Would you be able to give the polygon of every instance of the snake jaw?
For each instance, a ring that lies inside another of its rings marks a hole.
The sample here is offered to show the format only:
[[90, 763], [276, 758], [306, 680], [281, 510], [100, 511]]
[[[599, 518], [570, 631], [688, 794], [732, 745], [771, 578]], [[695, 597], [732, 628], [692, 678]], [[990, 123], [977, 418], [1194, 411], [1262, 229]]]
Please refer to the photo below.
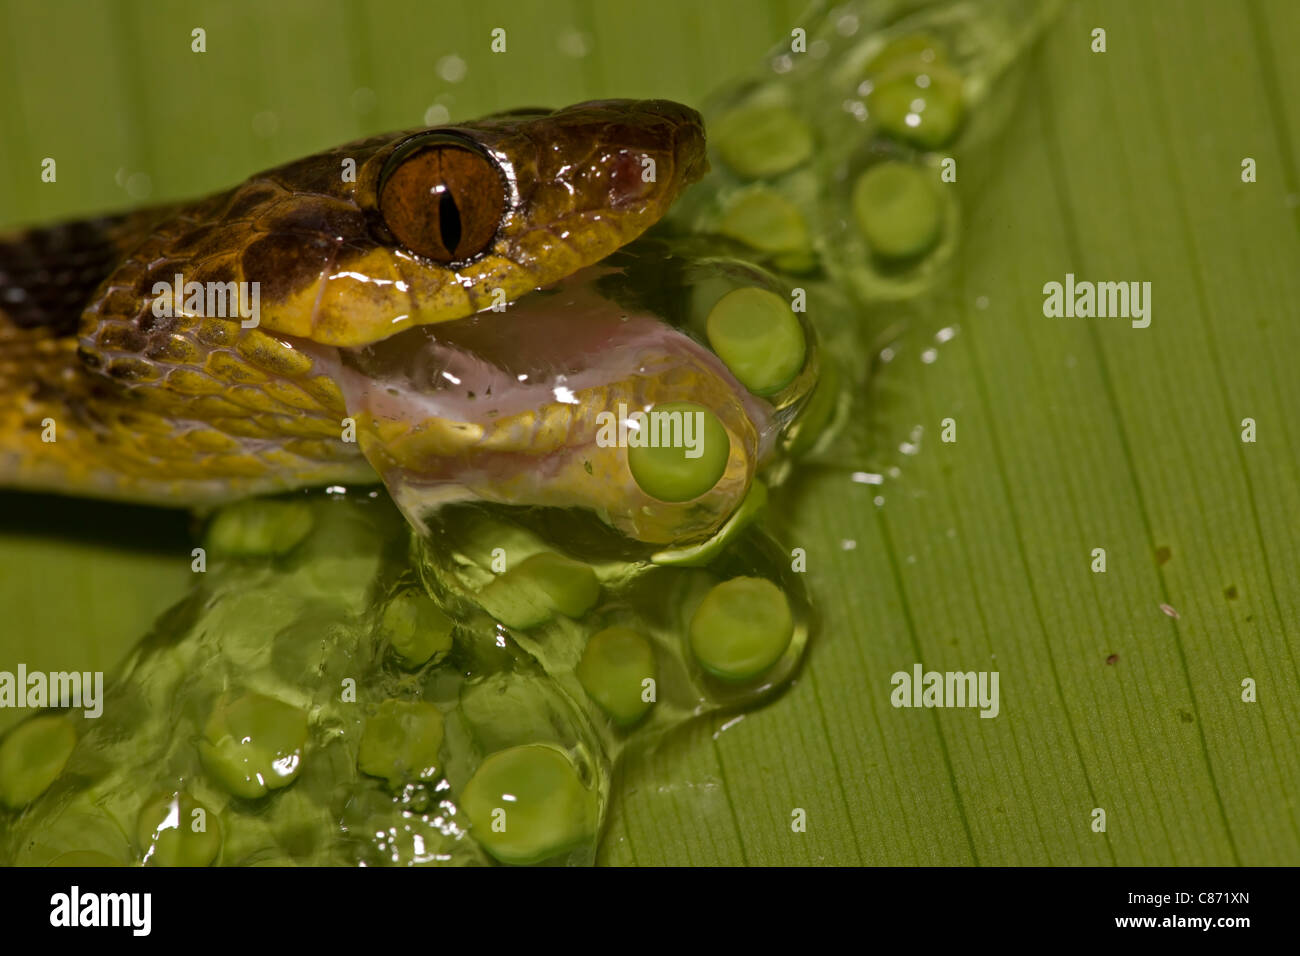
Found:
[[[587, 270], [552, 292], [528, 297], [503, 315], [485, 315], [442, 325], [436, 330], [415, 330], [367, 348], [339, 350], [339, 379], [361, 448], [413, 525], [423, 529], [426, 515], [451, 501], [478, 500], [514, 505], [588, 509], [626, 537], [655, 545], [700, 540], [715, 532], [744, 500], [760, 461], [771, 451], [777, 424], [769, 405], [746, 392], [709, 350], [649, 312], [627, 312], [595, 291], [598, 270]], [[640, 488], [629, 470], [627, 447], [604, 440], [609, 419], [686, 399], [711, 409], [726, 431], [730, 448], [722, 475], [707, 491], [685, 502], [656, 500]]]

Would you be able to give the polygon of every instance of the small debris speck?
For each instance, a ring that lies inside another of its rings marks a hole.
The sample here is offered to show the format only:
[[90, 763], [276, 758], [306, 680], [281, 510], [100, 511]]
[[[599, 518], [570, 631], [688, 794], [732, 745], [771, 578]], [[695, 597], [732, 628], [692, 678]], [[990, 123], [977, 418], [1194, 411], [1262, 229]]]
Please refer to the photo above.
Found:
[[1179, 619], [1180, 616], [1176, 609], [1169, 605], [1162, 602], [1159, 606], [1162, 611], [1168, 616], [1174, 619]]
[[1236, 600], [1238, 597], [1238, 591], [1235, 585], [1231, 585], [1224, 589], [1224, 596], [1229, 600]]
[[1113, 665], [1117, 663], [1119, 659], [1119, 655], [1116, 653], [1112, 653], [1106, 658], [1105, 663], [1108, 665]]
[[1168, 562], [1172, 556], [1171, 548], [1167, 546], [1161, 546], [1156, 549], [1155, 554], [1157, 565], [1162, 566]]

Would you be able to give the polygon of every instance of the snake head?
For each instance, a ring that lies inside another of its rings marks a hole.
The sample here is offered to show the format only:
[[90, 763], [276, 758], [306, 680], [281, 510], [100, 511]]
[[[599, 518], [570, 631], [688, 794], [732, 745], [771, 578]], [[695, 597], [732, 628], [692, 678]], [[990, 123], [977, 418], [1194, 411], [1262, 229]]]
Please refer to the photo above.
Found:
[[[525, 111], [363, 140], [255, 176], [231, 192], [172, 212], [130, 255], [83, 318], [82, 355], [148, 409], [171, 420], [221, 457], [190, 468], [217, 482], [204, 496], [353, 479], [373, 467], [415, 525], [444, 504], [467, 500], [589, 510], [627, 537], [654, 545], [707, 539], [737, 510], [816, 375], [810, 329], [792, 314], [787, 290], [773, 277], [722, 266], [698, 277], [717, 292], [693, 320], [611, 290], [656, 289], [663, 295], [690, 292], [652, 270], [631, 281], [646, 264], [681, 262], [679, 251], [634, 243], [706, 169], [703, 127], [694, 110], [664, 100], [588, 102], [553, 112]], [[148, 290], [177, 276], [205, 286], [258, 282], [260, 310], [255, 327], [199, 312], [155, 319]], [[742, 303], [706, 334], [705, 319], [726, 288], [767, 285], [756, 305]], [[145, 448], [144, 468], [161, 452], [184, 457], [189, 446], [165, 439]]]
[[[583, 103], [553, 112], [517, 112], [457, 125], [406, 132], [352, 143], [254, 178], [236, 191], [225, 214], [231, 247], [241, 248], [238, 279], [260, 282], [262, 328], [326, 345], [353, 346], [378, 341], [406, 328], [462, 318], [556, 282], [627, 244], [661, 218], [684, 188], [699, 178], [706, 168], [703, 127], [697, 112], [672, 102], [611, 100]], [[208, 247], [221, 244], [219, 237], [207, 236]]]

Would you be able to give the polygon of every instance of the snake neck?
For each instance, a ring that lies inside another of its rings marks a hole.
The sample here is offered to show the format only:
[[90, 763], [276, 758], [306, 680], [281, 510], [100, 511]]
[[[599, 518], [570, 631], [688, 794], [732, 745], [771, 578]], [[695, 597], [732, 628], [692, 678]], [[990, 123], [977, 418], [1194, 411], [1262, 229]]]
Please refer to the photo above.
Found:
[[205, 505], [312, 484], [377, 480], [354, 443], [348, 443], [342, 399], [332, 381], [281, 340], [231, 320], [181, 316], [156, 320], [140, 308], [122, 310], [122, 301], [147, 302], [142, 285], [147, 267], [165, 257], [169, 222], [179, 222], [176, 207], [156, 207], [124, 215], [81, 220], [0, 236], [0, 393], [9, 399], [0, 405], [0, 486], [177, 506]]

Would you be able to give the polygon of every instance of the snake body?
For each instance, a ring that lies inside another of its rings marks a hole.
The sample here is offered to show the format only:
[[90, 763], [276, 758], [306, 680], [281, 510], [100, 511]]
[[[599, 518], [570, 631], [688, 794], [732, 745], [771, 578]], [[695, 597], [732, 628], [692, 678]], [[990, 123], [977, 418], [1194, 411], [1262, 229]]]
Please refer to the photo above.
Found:
[[[483, 478], [484, 454], [553, 457], [576, 439], [554, 440], [555, 401], [535, 403], [489, 423], [397, 421], [350, 407], [340, 382], [359, 351], [409, 330], [484, 314], [581, 272], [643, 233], [705, 169], [703, 125], [694, 110], [665, 101], [599, 101], [552, 112], [520, 111], [453, 126], [365, 138], [254, 176], [233, 189], [195, 202], [19, 233], [0, 242], [0, 392], [13, 398], [0, 413], [0, 485], [180, 506], [204, 505], [309, 485], [376, 480], [375, 469], [408, 468], [404, 453], [446, 465], [437, 480], [452, 484], [459, 471], [478, 475], [481, 488], [501, 486]], [[233, 294], [237, 283], [257, 284], [260, 313], [255, 324], [185, 296], [158, 310], [159, 290], [182, 282]], [[683, 529], [676, 518], [655, 529], [633, 519], [626, 529], [644, 539], [671, 540]], [[738, 482], [725, 495], [742, 494], [753, 466], [742, 455], [756, 446], [752, 436], [737, 451]], [[694, 387], [677, 373], [677, 384], [659, 382], [658, 393]], [[739, 410], [729, 419], [739, 433], [746, 428]]]

